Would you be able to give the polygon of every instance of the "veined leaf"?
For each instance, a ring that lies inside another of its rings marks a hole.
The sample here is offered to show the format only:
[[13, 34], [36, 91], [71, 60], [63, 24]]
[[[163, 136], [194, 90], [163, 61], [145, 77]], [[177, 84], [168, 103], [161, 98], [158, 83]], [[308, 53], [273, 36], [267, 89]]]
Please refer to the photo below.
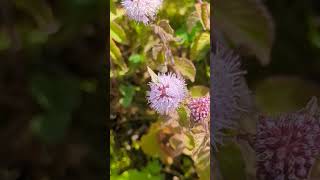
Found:
[[192, 61], [189, 60], [185, 58], [180, 58], [176, 57], [175, 60], [174, 68], [180, 72], [181, 74], [189, 79], [193, 82], [194, 82], [196, 73], [196, 69]]

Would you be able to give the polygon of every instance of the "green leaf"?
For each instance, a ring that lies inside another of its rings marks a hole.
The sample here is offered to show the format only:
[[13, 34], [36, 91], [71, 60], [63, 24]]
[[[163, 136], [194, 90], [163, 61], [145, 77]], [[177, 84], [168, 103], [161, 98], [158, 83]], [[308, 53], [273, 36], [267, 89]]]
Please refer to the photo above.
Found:
[[120, 93], [121, 93], [123, 97], [120, 99], [120, 103], [123, 107], [127, 108], [131, 105], [133, 97], [134, 97], [135, 93], [135, 87], [131, 85], [127, 85], [127, 86], [124, 85], [120, 85]]
[[113, 62], [114, 63], [119, 66], [122, 70], [126, 72], [128, 69], [126, 64], [122, 56], [122, 54], [120, 50], [117, 46], [115, 42], [111, 39], [110, 40], [110, 53], [111, 59]]
[[114, 0], [109, 0], [110, 4], [109, 3], [110, 7], [110, 12], [111, 12], [115, 14], [116, 14], [116, 8]]
[[33, 119], [31, 123], [31, 129], [33, 133], [40, 137], [44, 141], [48, 143], [56, 143], [64, 137], [66, 131], [70, 124], [72, 117], [73, 111], [79, 103], [80, 97], [80, 81], [72, 77], [68, 77], [66, 74], [64, 77], [51, 77], [47, 75], [43, 74], [39, 74], [34, 76], [31, 81], [31, 92], [33, 97], [43, 110], [43, 113], [39, 114], [35, 117]]
[[189, 127], [190, 122], [188, 116], [186, 109], [184, 106], [180, 106], [177, 110], [179, 117], [179, 121], [180, 125], [185, 127]]
[[7, 34], [4, 30], [1, 30], [0, 33], [0, 52], [1, 50], [5, 50], [9, 48], [10, 48], [11, 44], [11, 40]]
[[140, 141], [140, 146], [144, 153], [153, 157], [160, 157], [163, 153], [161, 149], [161, 147], [158, 141], [157, 135], [159, 131], [160, 127], [160, 123], [159, 122], [151, 125], [150, 129], [149, 129], [147, 134], [143, 135]]
[[129, 62], [131, 62], [135, 64], [138, 64], [143, 62], [144, 61], [144, 57], [142, 55], [138, 54], [133, 54], [129, 57], [128, 61], [129, 59]]
[[[219, 148], [219, 150], [216, 155], [217, 158], [219, 162], [221, 173], [224, 179], [227, 180], [231, 180], [235, 179], [240, 180], [246, 180], [245, 167], [245, 163], [243, 157], [242, 159], [242, 154], [239, 148], [239, 147], [234, 144], [229, 144]], [[230, 173], [230, 170], [232, 170], [232, 173]]]
[[189, 93], [190, 92], [192, 97], [202, 97], [208, 95], [208, 94], [210, 91], [211, 90], [207, 87], [203, 86], [198, 85], [200, 86], [193, 86], [189, 89]]
[[192, 61], [188, 60], [189, 59], [183, 58], [175, 57], [175, 61], [174, 68], [178, 71], [185, 77], [186, 77], [192, 81], [190, 82], [194, 82], [196, 73], [196, 69]]
[[62, 140], [66, 133], [66, 131], [69, 126], [71, 122], [71, 113], [69, 112], [64, 113], [63, 111], [58, 111], [56, 112], [52, 111], [54, 112], [50, 112], [34, 117], [31, 122], [31, 128], [32, 132], [36, 135], [43, 141], [47, 143], [57, 143]]
[[191, 50], [190, 55], [191, 60], [200, 60], [205, 58], [209, 51], [210, 47], [210, 34], [207, 32], [203, 32], [198, 35], [194, 41], [191, 46]]
[[261, 1], [253, 0], [225, 0], [221, 1], [216, 1], [214, 10], [215, 10], [213, 18], [217, 29], [223, 32], [226, 36], [234, 45], [239, 46], [243, 46], [243, 45], [251, 51], [250, 53], [255, 54], [263, 65], [267, 65], [270, 61], [270, 54], [274, 37], [274, 27], [273, 22], [269, 14], [264, 6]]
[[112, 12], [111, 10], [110, 15], [110, 22], [112, 22], [116, 19], [122, 17], [125, 13], [124, 9], [120, 8], [116, 8], [116, 12]]
[[114, 22], [111, 22], [110, 25], [110, 35], [112, 39], [119, 43], [123, 44], [127, 44], [128, 40], [127, 39], [126, 33], [124, 31], [121, 26]]

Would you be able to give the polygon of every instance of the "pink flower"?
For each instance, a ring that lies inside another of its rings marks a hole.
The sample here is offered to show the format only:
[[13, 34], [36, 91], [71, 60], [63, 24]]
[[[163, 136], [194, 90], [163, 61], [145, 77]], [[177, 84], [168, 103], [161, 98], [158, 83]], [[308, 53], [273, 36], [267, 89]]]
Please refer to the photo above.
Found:
[[187, 90], [185, 82], [183, 78], [173, 73], [168, 73], [170, 74], [162, 74], [158, 75], [158, 82], [150, 82], [149, 85], [151, 89], [151, 90], [147, 92], [147, 98], [151, 108], [155, 110], [160, 114], [165, 115], [167, 115], [175, 110], [180, 104], [183, 101], [187, 94]]
[[147, 24], [152, 20], [153, 20], [162, 3], [162, 0], [124, 0], [121, 2], [126, 11], [127, 14], [129, 18], [133, 19], [139, 22], [144, 22], [142, 23]]
[[191, 116], [194, 120], [196, 122], [201, 121], [208, 117], [208, 116], [210, 113], [210, 97], [208, 96], [206, 97], [196, 98], [192, 98], [188, 103], [187, 105], [191, 112]]
[[257, 176], [258, 180], [267, 180], [271, 179], [280, 180], [302, 180], [307, 178], [309, 171], [319, 154], [320, 148], [320, 125], [318, 120], [308, 113], [298, 112], [299, 113], [285, 114], [275, 118], [265, 117], [260, 117], [257, 127], [257, 131], [255, 148], [257, 159]]

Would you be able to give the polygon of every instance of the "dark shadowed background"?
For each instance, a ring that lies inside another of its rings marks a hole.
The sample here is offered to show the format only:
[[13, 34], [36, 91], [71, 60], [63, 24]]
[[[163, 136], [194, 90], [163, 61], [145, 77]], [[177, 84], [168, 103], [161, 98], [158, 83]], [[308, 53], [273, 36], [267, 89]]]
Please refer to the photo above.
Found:
[[107, 175], [105, 153], [107, 96], [106, 81], [108, 73], [106, 71], [106, 21], [107, 1], [101, 0], [12, 0], [2, 0], [0, 4], [0, 137], [0, 180], [42, 180], [57, 179], [61, 180], [101, 179]]

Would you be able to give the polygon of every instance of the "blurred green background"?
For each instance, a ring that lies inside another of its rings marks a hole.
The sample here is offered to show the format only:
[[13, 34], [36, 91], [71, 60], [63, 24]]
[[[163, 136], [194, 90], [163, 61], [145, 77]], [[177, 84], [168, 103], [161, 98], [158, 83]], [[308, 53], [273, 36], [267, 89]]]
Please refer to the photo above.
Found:
[[106, 70], [106, 18], [107, 2], [103, 0], [12, 0], [2, 0], [0, 4], [0, 121], [0, 180], [46, 180], [57, 179], [61, 180], [102, 179], [106, 176], [106, 154], [105, 143], [107, 99], [106, 79], [107, 75]]

